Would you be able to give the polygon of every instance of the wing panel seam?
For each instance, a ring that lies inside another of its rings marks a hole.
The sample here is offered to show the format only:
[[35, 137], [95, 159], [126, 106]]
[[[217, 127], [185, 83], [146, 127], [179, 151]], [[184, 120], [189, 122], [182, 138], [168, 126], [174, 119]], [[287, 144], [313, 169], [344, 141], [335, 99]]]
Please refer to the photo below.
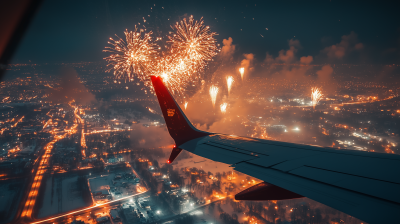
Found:
[[319, 183], [326, 185], [344, 190], [358, 194], [366, 196], [380, 200], [393, 204], [400, 206], [400, 203], [382, 198], [367, 194], [352, 190], [334, 185], [330, 184], [320, 181], [313, 179], [290, 173], [283, 172], [277, 169], [271, 168], [267, 168], [259, 165], [246, 162], [244, 162], [250, 165], [256, 166], [261, 168], [274, 170], [280, 172], [280, 173], [284, 173], [288, 175], [295, 176], [301, 178], [302, 178]]
[[[249, 150], [240, 148], [234, 147], [224, 144], [212, 141], [208, 141], [211, 143], [224, 146], [236, 149], [245, 151], [253, 153], [255, 153]], [[269, 156], [271, 155], [260, 153], [257, 152], [257, 154], [260, 154], [265, 156]]]
[[[305, 167], [307, 167], [321, 170], [337, 173], [351, 176], [363, 178], [372, 180], [384, 182], [392, 184], [395, 184], [400, 186], [400, 184], [398, 183], [393, 182], [384, 180], [377, 179], [363, 176], [351, 174], [337, 171], [335, 171], [327, 169], [315, 167], [307, 165], [302, 165]], [[290, 171], [294, 170], [296, 169], [293, 169]], [[300, 167], [296, 168], [297, 169]]]
[[222, 147], [209, 144], [205, 143], [202, 143], [202, 144], [217, 148], [218, 148], [229, 151], [242, 154], [249, 156], [252, 156], [256, 158], [260, 158], [259, 157], [254, 155], [248, 154], [241, 152], [236, 151], [229, 149], [224, 148]]
[[[315, 149], [305, 148], [290, 146], [280, 145], [268, 143], [258, 142], [253, 142], [256, 143], [266, 145], [276, 146], [281, 147], [287, 148], [298, 149], [314, 151], [329, 153], [344, 155], [361, 157], [377, 159], [382, 159], [394, 161], [400, 161], [400, 159], [394, 158], [396, 159], [388, 158], [379, 158], [372, 156], [359, 155], [349, 154], [342, 152], [339, 150], [335, 148], [329, 148], [321, 147], [322, 150], [320, 150], [316, 149], [319, 147], [316, 146], [304, 145], [302, 146], [313, 147], [317, 148]], [[336, 150], [339, 152], [325, 151], [322, 149], [324, 149], [332, 150]], [[354, 150], [352, 150], [356, 152], [358, 151]], [[297, 144], [295, 143], [290, 143], [293, 144]], [[287, 142], [283, 142], [281, 143], [285, 143]], [[351, 151], [350, 149], [349, 151]], [[379, 154], [378, 152], [377, 154]]]

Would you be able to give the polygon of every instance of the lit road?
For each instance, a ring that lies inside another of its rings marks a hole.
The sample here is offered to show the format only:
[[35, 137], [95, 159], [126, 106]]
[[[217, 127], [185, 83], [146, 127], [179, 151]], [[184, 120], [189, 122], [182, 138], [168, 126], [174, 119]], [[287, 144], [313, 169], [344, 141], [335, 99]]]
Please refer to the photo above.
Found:
[[[69, 129], [65, 129], [62, 134], [58, 133], [56, 129], [52, 129], [48, 132], [52, 135], [52, 140], [45, 145], [41, 154], [40, 153], [31, 174], [36, 173], [31, 184], [28, 184], [29, 188], [29, 191], [21, 202], [20, 209], [19, 207], [20, 215], [17, 215], [12, 223], [48, 223], [69, 222], [75, 219], [81, 219], [86, 218], [86, 220], [91, 219], [95, 215], [99, 213], [107, 214], [110, 209], [115, 207], [120, 204], [129, 202], [132, 198], [140, 196], [145, 196], [148, 191], [147, 188], [142, 188], [142, 192], [132, 195], [127, 196], [114, 200], [105, 203], [99, 204], [81, 209], [79, 209], [56, 215], [42, 219], [34, 219], [32, 215], [44, 174], [45, 174], [48, 168], [48, 164], [52, 154], [52, 150], [56, 142], [70, 135], [77, 133], [78, 126], [84, 124], [84, 120], [79, 115], [80, 111], [78, 107], [70, 104], [70, 106], [74, 108], [74, 113], [75, 117], [73, 125]], [[52, 117], [44, 124], [43, 129], [48, 127], [52, 122]], [[81, 143], [86, 146], [84, 138], [83, 126], [82, 129]], [[139, 177], [133, 169], [131, 170]], [[83, 157], [85, 157], [83, 149]], [[22, 118], [17, 123], [24, 119]], [[128, 163], [127, 166], [131, 167]]]
[[105, 212], [104, 214], [108, 214], [108, 211], [116, 206], [120, 204], [129, 202], [132, 198], [139, 196], [146, 196], [147, 191], [139, 193], [138, 193], [134, 195], [131, 195], [124, 197], [111, 201], [105, 203], [99, 204], [81, 209], [67, 212], [68, 213], [59, 214], [54, 216], [39, 220], [31, 222], [30, 221], [31, 224], [48, 223], [54, 223], [63, 222], [69, 219], [74, 221], [74, 217], [78, 219], [81, 218], [90, 218], [91, 213], [95, 214]]
[[[60, 140], [68, 136], [68, 135], [75, 134], [77, 131], [78, 124], [82, 122], [78, 115], [77, 117], [78, 107], [74, 107], [74, 112], [76, 117], [78, 118], [74, 120], [74, 124], [70, 128], [65, 130], [63, 134], [58, 134], [54, 129], [49, 131], [53, 136], [52, 140], [44, 146], [45, 152], [38, 157], [39, 162], [38, 165], [33, 167], [32, 173], [35, 173], [35, 176], [32, 181], [30, 185], [30, 189], [25, 202], [25, 204], [23, 199], [20, 203], [24, 203], [20, 217], [15, 218], [13, 222], [20, 223], [24, 220], [32, 220], [32, 214], [41, 184], [43, 176], [47, 169], [50, 158], [52, 154], [51, 153], [55, 143]], [[48, 122], [45, 123], [44, 127], [46, 127], [51, 120], [51, 117]], [[76, 121], [79, 120], [79, 122]]]

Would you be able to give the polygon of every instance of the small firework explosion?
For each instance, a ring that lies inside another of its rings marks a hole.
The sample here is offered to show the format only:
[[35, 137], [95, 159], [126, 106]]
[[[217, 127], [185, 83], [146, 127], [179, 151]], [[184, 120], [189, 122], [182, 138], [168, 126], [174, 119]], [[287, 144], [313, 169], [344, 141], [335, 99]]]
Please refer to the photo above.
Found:
[[229, 104], [226, 103], [224, 103], [220, 105], [220, 108], [222, 113], [226, 113], [227, 105]]
[[186, 111], [188, 103], [188, 102], [185, 102], [184, 107]]
[[314, 87], [310, 90], [312, 90], [311, 97], [313, 107], [315, 110], [315, 107], [320, 100], [322, 99], [323, 95], [320, 90], [319, 88], [315, 87]]
[[242, 68], [239, 68], [239, 71], [241, 75], [241, 79], [243, 80], [244, 76], [244, 67], [240, 67]]
[[219, 90], [218, 87], [217, 87], [213, 85], [212, 87], [211, 85], [209, 92], [213, 106], [214, 107], [215, 107], [216, 99], [217, 95]]
[[225, 79], [227, 79], [228, 95], [230, 94], [230, 92], [231, 88], [234, 81], [233, 77], [231, 76], [229, 76]]
[[126, 41], [116, 35], [118, 37], [117, 41], [110, 37], [108, 44], [113, 45], [105, 48], [104, 52], [111, 52], [110, 56], [103, 58], [109, 63], [108, 66], [110, 67], [108, 71], [114, 70], [114, 76], [131, 80], [135, 77], [146, 83], [148, 80], [147, 75], [151, 73], [152, 65], [157, 58], [157, 50], [158, 46], [152, 42], [152, 31], [146, 33], [146, 29], [139, 29], [135, 26], [134, 31], [129, 31], [127, 30], [124, 32]]

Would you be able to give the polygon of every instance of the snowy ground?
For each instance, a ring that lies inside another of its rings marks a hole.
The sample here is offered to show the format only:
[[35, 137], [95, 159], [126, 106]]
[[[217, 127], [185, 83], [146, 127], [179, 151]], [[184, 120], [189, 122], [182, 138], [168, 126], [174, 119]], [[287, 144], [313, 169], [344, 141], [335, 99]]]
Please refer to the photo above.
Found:
[[77, 177], [72, 177], [63, 179], [60, 181], [58, 177], [54, 181], [54, 187], [53, 184], [52, 178], [49, 178], [46, 183], [45, 193], [43, 201], [43, 205], [40, 209], [38, 214], [38, 218], [41, 218], [76, 209], [88, 206], [83, 200], [81, 192], [77, 188]]
[[193, 157], [175, 161], [172, 163], [174, 167], [180, 169], [186, 167], [191, 167], [189, 168], [196, 167], [197, 169], [201, 169], [207, 172], [211, 172], [215, 175], [218, 172], [222, 173], [223, 172], [233, 171], [233, 168], [231, 167], [227, 164], [222, 163], [213, 161], [203, 157], [198, 156], [194, 154], [189, 154]]
[[[140, 187], [140, 184], [137, 184], [132, 181], [126, 181], [122, 179], [118, 180], [114, 180], [115, 176], [118, 175], [115, 173], [111, 173], [108, 175], [102, 175], [97, 177], [89, 178], [89, 185], [91, 193], [96, 192], [103, 190], [108, 190], [111, 195], [113, 200], [130, 195], [138, 193], [138, 189], [136, 188]], [[104, 200], [94, 198], [95, 202], [101, 202]], [[127, 172], [121, 172], [117, 173], [119, 174], [123, 174]], [[126, 186], [123, 186], [123, 183], [126, 183]], [[128, 173], [133, 173], [131, 172], [127, 171], [129, 172]]]
[[0, 183], [0, 223], [7, 222], [11, 220], [15, 214], [16, 211], [15, 211], [20, 201], [21, 197], [21, 190], [23, 186], [23, 182], [21, 181], [4, 181]]

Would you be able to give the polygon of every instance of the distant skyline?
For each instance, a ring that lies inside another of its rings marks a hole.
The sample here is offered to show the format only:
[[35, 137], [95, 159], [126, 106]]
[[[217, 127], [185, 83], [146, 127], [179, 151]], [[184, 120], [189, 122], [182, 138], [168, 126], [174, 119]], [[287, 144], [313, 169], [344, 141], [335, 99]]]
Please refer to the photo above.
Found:
[[[352, 2], [340, 1], [316, 1], [304, 3], [293, 1], [266, 2], [262, 1], [204, 1], [200, 2], [176, 1], [83, 1], [44, 1], [21, 43], [12, 61], [14, 63], [24, 63], [29, 61], [33, 63], [60, 62], [101, 61], [107, 54], [102, 51], [107, 44], [108, 38], [116, 34], [122, 38], [124, 29], [132, 30], [137, 23], [143, 24], [143, 17], [145, 17], [148, 29], [163, 36], [170, 30], [170, 26], [186, 16], [194, 15], [195, 19], [204, 18], [205, 24], [210, 26], [211, 30], [219, 34], [217, 38], [222, 47], [223, 39], [232, 38], [232, 43], [236, 48], [235, 57], [241, 60], [240, 56], [245, 53], [253, 53], [257, 61], [261, 62], [265, 60], [267, 54], [277, 58], [280, 50], [290, 50], [290, 41], [296, 41], [297, 57], [310, 56], [314, 58], [313, 63], [391, 64], [400, 62], [400, 18], [397, 14], [397, 8], [394, 4], [375, 1]], [[338, 52], [328, 52], [332, 48], [345, 50]]]

